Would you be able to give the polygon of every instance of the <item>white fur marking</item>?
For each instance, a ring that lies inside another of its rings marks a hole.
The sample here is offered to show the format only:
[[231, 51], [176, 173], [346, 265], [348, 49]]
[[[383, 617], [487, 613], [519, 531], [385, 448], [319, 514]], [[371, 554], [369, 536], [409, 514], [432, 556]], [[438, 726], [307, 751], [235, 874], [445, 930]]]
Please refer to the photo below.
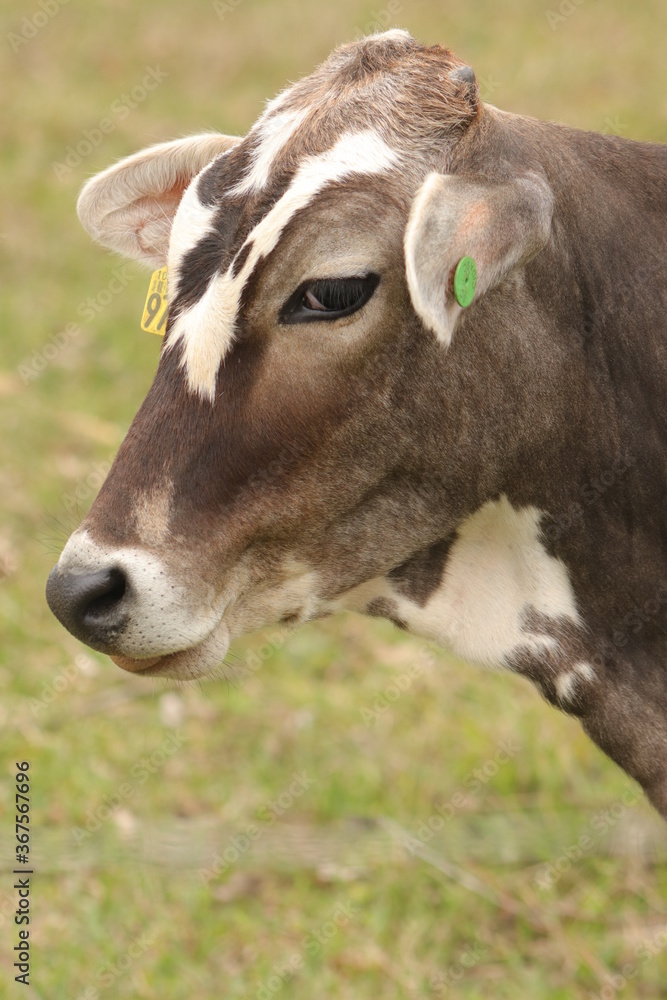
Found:
[[170, 510], [173, 493], [173, 483], [170, 479], [163, 487], [156, 487], [149, 493], [142, 493], [137, 499], [134, 506], [134, 514], [137, 531], [143, 545], [150, 546], [157, 546], [163, 543], [168, 534]]
[[237, 277], [233, 277], [231, 263], [226, 273], [213, 278], [204, 297], [177, 317], [164, 349], [169, 350], [181, 339], [184, 344], [181, 365], [186, 369], [189, 390], [213, 402], [218, 368], [233, 340], [235, 320], [244, 286], [259, 260], [273, 251], [290, 219], [300, 210], [306, 207], [320, 191], [328, 185], [354, 174], [377, 174], [398, 163], [398, 155], [372, 130], [343, 135], [331, 149], [320, 155], [306, 157], [300, 165], [289, 188], [251, 232], [243, 245], [253, 244]]
[[542, 635], [531, 635], [522, 628], [522, 616], [527, 606], [554, 619], [563, 616], [575, 622], [580, 621], [565, 565], [547, 553], [539, 539], [540, 512], [532, 506], [515, 511], [505, 496], [497, 502], [488, 502], [460, 527], [449, 555], [442, 584], [420, 612], [436, 624], [457, 655], [492, 666], [507, 666], [515, 653], [525, 647], [537, 655], [554, 646], [555, 640]]
[[560, 674], [556, 680], [555, 685], [558, 698], [561, 703], [567, 703], [574, 700], [574, 694], [577, 680], [580, 679], [590, 682], [594, 680], [595, 676], [594, 670], [590, 664], [586, 662], [577, 662], [570, 671]]
[[576, 663], [573, 669], [582, 677], [589, 682], [592, 682], [595, 678], [595, 671], [591, 664], [582, 661]]
[[210, 589], [195, 594], [195, 588], [182, 585], [159, 557], [144, 549], [130, 547], [110, 548], [96, 543], [86, 530], [77, 530], [69, 539], [58, 562], [58, 569], [64, 572], [78, 574], [98, 572], [104, 566], [112, 565], [123, 569], [131, 583], [127, 622], [117, 644], [117, 652], [132, 658], [142, 658], [167, 653], [194, 645], [205, 639], [217, 626], [224, 610]]
[[252, 194], [264, 188], [268, 182], [272, 166], [278, 154], [286, 145], [307, 116], [309, 108], [275, 113], [269, 116], [264, 115], [248, 136], [257, 135], [258, 146], [252, 166], [246, 177], [228, 191], [229, 196]]
[[386, 598], [396, 606], [398, 616], [411, 631], [445, 645], [462, 658], [496, 668], [509, 666], [514, 654], [526, 649], [538, 655], [556, 648], [556, 640], [548, 636], [526, 632], [522, 625], [523, 612], [529, 607], [551, 618], [565, 617], [576, 624], [580, 621], [567, 571], [563, 563], [547, 554], [539, 539], [540, 512], [534, 506], [515, 510], [505, 496], [498, 501], [489, 501], [462, 524], [449, 554], [440, 586], [422, 607], [395, 591], [387, 578], [370, 581], [342, 596], [335, 604], [337, 610], [344, 607], [363, 611], [374, 597]]
[[554, 618], [562, 616], [578, 622], [574, 596], [564, 564], [547, 553], [539, 539], [540, 512], [531, 506], [515, 511], [505, 496], [497, 502], [488, 502], [458, 529], [458, 537], [451, 550], [441, 586], [427, 603], [424, 612], [441, 619], [453, 649], [463, 657], [492, 665], [507, 665], [509, 658], [524, 646], [538, 653], [553, 645], [554, 640], [544, 636], [527, 634], [521, 627], [521, 617], [527, 607]]
[[383, 32], [379, 32], [371, 36], [373, 41], [397, 40], [406, 41], [412, 41], [412, 37], [409, 31], [405, 29], [393, 28]]
[[[176, 298], [180, 276], [180, 269], [184, 256], [202, 241], [206, 235], [212, 232], [212, 224], [219, 206], [215, 204], [210, 206], [204, 205], [198, 195], [198, 175], [186, 190], [177, 209], [172, 228], [168, 254], [169, 294], [171, 301]], [[209, 163], [201, 172], [208, 169]]]
[[184, 340], [181, 366], [186, 370], [189, 390], [213, 401], [217, 372], [221, 361], [232, 342], [235, 321], [242, 289], [238, 286], [229, 269], [225, 274], [215, 276], [211, 281], [204, 295], [191, 307], [178, 316], [164, 350], [171, 350], [178, 339]]

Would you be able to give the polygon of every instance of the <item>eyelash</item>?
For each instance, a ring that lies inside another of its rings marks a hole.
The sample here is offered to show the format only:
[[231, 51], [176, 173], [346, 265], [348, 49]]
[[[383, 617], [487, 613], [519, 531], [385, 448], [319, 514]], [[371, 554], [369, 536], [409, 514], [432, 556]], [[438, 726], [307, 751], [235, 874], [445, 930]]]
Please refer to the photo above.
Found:
[[372, 296], [379, 282], [379, 276], [375, 274], [345, 278], [330, 278], [304, 282], [287, 301], [281, 310], [280, 319], [282, 323], [314, 322], [335, 319], [352, 314], [366, 304]]

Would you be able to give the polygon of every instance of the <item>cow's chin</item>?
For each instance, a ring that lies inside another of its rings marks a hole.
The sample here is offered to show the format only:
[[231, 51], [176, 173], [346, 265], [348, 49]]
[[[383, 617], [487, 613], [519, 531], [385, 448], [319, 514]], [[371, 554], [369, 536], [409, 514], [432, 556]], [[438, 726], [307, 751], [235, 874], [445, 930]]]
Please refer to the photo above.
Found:
[[221, 622], [204, 640], [188, 648], [150, 657], [134, 658], [121, 653], [109, 654], [112, 661], [124, 670], [143, 677], [157, 677], [184, 681], [217, 676], [229, 648], [230, 640], [228, 628]]

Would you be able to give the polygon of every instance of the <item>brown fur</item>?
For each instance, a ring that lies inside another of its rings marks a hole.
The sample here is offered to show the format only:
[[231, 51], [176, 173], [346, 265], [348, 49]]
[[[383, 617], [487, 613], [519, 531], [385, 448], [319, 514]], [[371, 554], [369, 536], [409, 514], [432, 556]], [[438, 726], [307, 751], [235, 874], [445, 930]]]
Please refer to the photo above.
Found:
[[[284, 575], [288, 558], [316, 571], [322, 601], [383, 575], [396, 592], [422, 605], [442, 579], [450, 541], [467, 516], [504, 493], [516, 509], [531, 506], [545, 512], [543, 544], [567, 567], [583, 625], [537, 620], [528, 606], [525, 627], [554, 637], [558, 653], [536, 659], [520, 653], [509, 666], [530, 678], [551, 701], [559, 701], [555, 680], [583, 658], [593, 663], [596, 679], [567, 705], [602, 749], [640, 781], [658, 808], [667, 816], [667, 623], [664, 606], [638, 617], [667, 577], [666, 467], [667, 413], [666, 301], [667, 155], [664, 148], [579, 131], [502, 113], [480, 103], [475, 82], [452, 71], [463, 65], [446, 50], [394, 35], [347, 45], [284, 95], [278, 109], [309, 107], [309, 116], [277, 159], [267, 189], [244, 199], [226, 198], [251, 161], [256, 139], [253, 135], [212, 165], [198, 184], [201, 199], [218, 206], [215, 233], [187, 256], [171, 318], [198, 299], [211, 276], [232, 262], [252, 228], [284, 192], [303, 156], [327, 150], [344, 130], [373, 127], [402, 155], [401, 170], [383, 176], [355, 177], [329, 187], [290, 220], [277, 247], [258, 264], [244, 291], [235, 344], [219, 370], [214, 405], [187, 392], [178, 348], [162, 355], [156, 379], [84, 524], [95, 537], [116, 545], [139, 543], [132, 521], [123, 514], [140, 493], [151, 494], [168, 477], [174, 484], [169, 543], [157, 550], [170, 562], [179, 551], [182, 579], [204, 577], [219, 586], [239, 563], [244, 573], [233, 611], [259, 625], [253, 602]], [[429, 171], [449, 172], [498, 184], [531, 170], [546, 178], [555, 199], [548, 245], [479, 298], [461, 317], [446, 352], [418, 318], [406, 286], [403, 235], [413, 197]], [[363, 311], [335, 323], [285, 327], [276, 320], [286, 299], [306, 277], [322, 276], [348, 247], [381, 282]], [[624, 473], [571, 516], [572, 504], [622, 460]], [[368, 613], [397, 617], [390, 599], [369, 602]], [[282, 613], [307, 617], [307, 610], [289, 606]]]

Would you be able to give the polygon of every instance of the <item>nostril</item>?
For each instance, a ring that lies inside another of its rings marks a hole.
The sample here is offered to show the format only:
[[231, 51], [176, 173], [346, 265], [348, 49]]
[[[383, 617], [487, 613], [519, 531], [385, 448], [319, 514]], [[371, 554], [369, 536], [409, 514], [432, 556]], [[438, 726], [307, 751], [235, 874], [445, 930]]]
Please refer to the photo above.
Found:
[[110, 612], [122, 601], [127, 589], [127, 580], [123, 571], [115, 567], [96, 575], [94, 580], [89, 580], [88, 588], [84, 595], [81, 611], [86, 618], [106, 618]]
[[46, 591], [47, 602], [53, 613], [72, 634], [94, 648], [104, 651], [113, 643], [127, 619], [128, 596], [131, 589], [128, 577], [123, 569], [117, 566], [108, 567], [92, 572], [81, 573], [61, 571], [57, 565], [49, 576]]

